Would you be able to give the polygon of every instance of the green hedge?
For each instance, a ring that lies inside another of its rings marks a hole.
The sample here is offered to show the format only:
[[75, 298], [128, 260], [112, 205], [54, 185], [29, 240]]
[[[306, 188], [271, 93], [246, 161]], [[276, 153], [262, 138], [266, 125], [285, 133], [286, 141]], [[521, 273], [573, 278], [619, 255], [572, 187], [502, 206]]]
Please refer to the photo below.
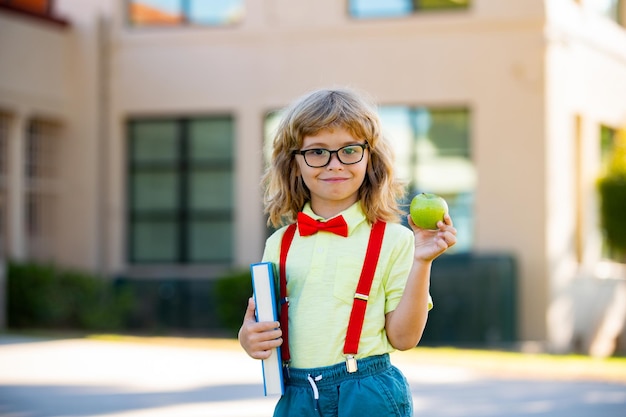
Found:
[[600, 195], [600, 211], [601, 225], [609, 250], [610, 257], [619, 262], [626, 262], [626, 129], [621, 129], [616, 132], [607, 162], [605, 172], [598, 181], [598, 188]]
[[244, 270], [240, 271], [234, 271], [217, 280], [215, 287], [215, 299], [217, 315], [222, 327], [235, 336], [236, 336], [241, 325], [249, 297], [252, 295], [251, 275], [249, 270]]
[[624, 262], [626, 262], [626, 176], [610, 176], [604, 178], [599, 181], [599, 188], [601, 200], [600, 210], [601, 224], [603, 230], [613, 259]]
[[84, 272], [62, 269], [55, 266], [32, 263], [21, 263], [9, 262], [7, 266], [7, 321], [10, 328], [68, 329], [77, 330], [118, 330], [123, 328], [126, 315], [132, 304], [131, 293], [115, 290], [111, 281]]

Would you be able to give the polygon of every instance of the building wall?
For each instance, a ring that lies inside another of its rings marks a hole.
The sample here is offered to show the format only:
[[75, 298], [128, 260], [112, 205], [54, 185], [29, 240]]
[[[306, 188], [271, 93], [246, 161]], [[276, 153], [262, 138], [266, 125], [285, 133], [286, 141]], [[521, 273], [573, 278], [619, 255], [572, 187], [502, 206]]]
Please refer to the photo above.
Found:
[[[616, 307], [605, 294], [607, 286], [620, 288], [619, 280], [604, 283], [598, 276], [602, 239], [599, 223], [596, 183], [600, 170], [600, 125], [622, 129], [626, 121], [626, 103], [622, 98], [626, 92], [626, 33], [623, 28], [598, 16], [587, 8], [579, 8], [567, 1], [547, 2], [546, 51], [546, 166], [548, 173], [544, 191], [546, 198], [546, 270], [549, 281], [549, 303], [546, 314], [549, 331], [547, 336], [556, 350], [570, 350], [574, 344], [586, 350], [596, 337], [595, 333], [604, 320], [624, 320], [619, 317], [611, 317], [610, 310]], [[593, 323], [581, 331], [580, 322]], [[620, 277], [619, 273], [610, 277], [610, 281]]]
[[[43, 182], [32, 183], [24, 177], [24, 160], [27, 150], [26, 136], [31, 123], [42, 121], [62, 126], [69, 124], [71, 115], [68, 97], [69, 81], [67, 75], [69, 52], [69, 31], [60, 24], [49, 22], [44, 23], [19, 15], [1, 13], [0, 18], [0, 101], [0, 107], [5, 123], [5, 163], [5, 206], [7, 243], [4, 251], [8, 258], [25, 259], [34, 255], [57, 258], [62, 255], [61, 236], [48, 233], [44, 237], [47, 241], [44, 248], [39, 244], [39, 251], [35, 251], [35, 243], [28, 240], [28, 222], [26, 214], [27, 193], [37, 186], [52, 197], [55, 212], [49, 223], [57, 228], [63, 216], [56, 203], [66, 191], [66, 178], [57, 170]], [[57, 144], [64, 143], [67, 139], [62, 128], [53, 137]]]
[[[259, 182], [262, 173], [263, 118], [267, 111], [280, 108], [311, 89], [332, 86], [351, 86], [370, 92], [380, 105], [468, 106], [471, 110], [471, 153], [477, 172], [474, 249], [478, 253], [505, 252], [518, 257], [519, 338], [523, 340], [549, 340], [561, 346], [571, 345], [575, 330], [572, 286], [582, 276], [592, 276], [600, 255], [594, 184], [599, 164], [599, 123], [620, 127], [626, 118], [625, 92], [626, 66], [624, 30], [569, 0], [474, 0], [469, 11], [418, 14], [398, 19], [351, 20], [345, 1], [248, 0], [244, 22], [231, 27], [128, 28], [122, 1], [90, 0], [58, 0], [55, 7], [72, 23], [70, 29], [51, 28], [0, 15], [0, 53], [29, 60], [27, 67], [49, 70], [30, 72], [0, 58], [0, 110], [25, 118], [33, 109], [63, 124], [63, 192], [57, 260], [114, 275], [159, 276], [207, 276], [207, 269], [167, 265], [140, 268], [126, 263], [126, 123], [131, 117], [230, 114], [234, 117], [238, 152], [236, 163], [236, 264], [243, 266], [260, 258], [266, 233]], [[42, 53], [24, 56], [24, 44]], [[19, 45], [8, 42], [6, 34], [23, 39]]]
[[[544, 234], [545, 222], [544, 165], [533, 162], [545, 155], [544, 106], [544, 66], [543, 9], [541, 1], [477, 1], [468, 13], [423, 14], [405, 18], [360, 21], [349, 18], [344, 3], [329, 0], [315, 2], [271, 1], [249, 3], [245, 21], [240, 26], [225, 28], [134, 29], [125, 27], [118, 16], [113, 25], [111, 52], [112, 79], [112, 122], [119, 135], [113, 135], [111, 155], [122, 158], [115, 166], [122, 166], [124, 136], [120, 126], [128, 115], [234, 113], [237, 121], [237, 139], [247, 150], [238, 161], [237, 219], [238, 263], [244, 265], [261, 257], [264, 235], [258, 180], [261, 174], [262, 121], [264, 112], [283, 106], [310, 89], [328, 86], [353, 86], [371, 93], [380, 104], [435, 105], [469, 105], [472, 113], [472, 156], [478, 171], [475, 248], [477, 252], [501, 251], [516, 254], [521, 265], [520, 294], [522, 309], [520, 319], [522, 338], [544, 339], [546, 322], [542, 314], [547, 304], [547, 271]], [[112, 241], [111, 268], [124, 270], [123, 211], [123, 178], [117, 176], [111, 198], [116, 204], [115, 228], [118, 234]]]

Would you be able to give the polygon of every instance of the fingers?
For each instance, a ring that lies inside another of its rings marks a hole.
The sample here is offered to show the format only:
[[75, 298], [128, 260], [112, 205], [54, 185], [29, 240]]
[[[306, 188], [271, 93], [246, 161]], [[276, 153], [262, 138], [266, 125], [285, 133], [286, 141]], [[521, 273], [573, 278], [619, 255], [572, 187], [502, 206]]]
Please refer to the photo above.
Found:
[[255, 306], [254, 298], [250, 297], [248, 301], [248, 305], [244, 317], [244, 323], [251, 322], [255, 323], [254, 327], [255, 331], [265, 331], [281, 327], [279, 321], [259, 322], [256, 321]]
[[240, 342], [250, 357], [257, 359], [267, 359], [271, 354], [271, 350], [282, 345], [282, 331], [276, 327], [267, 328], [268, 325], [276, 325], [279, 323], [271, 322], [262, 322], [242, 326], [242, 330], [240, 332]]
[[445, 243], [447, 247], [447, 248], [451, 247], [455, 245], [457, 241], [456, 236], [455, 234], [449, 232], [445, 232], [440, 235], [440, 237]]
[[411, 228], [415, 228], [417, 227], [413, 221], [411, 216], [409, 215], [407, 215], [407, 217], [408, 223]]
[[255, 304], [254, 299], [255, 298], [251, 297], [248, 300], [248, 304], [245, 313], [244, 317], [244, 321], [248, 321], [253, 320], [251, 321], [256, 321], [255, 314]]
[[[252, 345], [252, 350], [248, 353], [252, 358], [257, 359], [267, 359], [271, 354], [273, 349], [278, 347], [282, 345], [282, 338], [278, 337], [279, 338], [273, 338], [269, 340], [265, 340], [257, 342]], [[282, 334], [278, 329], [278, 335]], [[267, 333], [273, 333], [272, 331]]]
[[414, 231], [412, 232], [417, 232], [421, 230], [413, 221], [410, 215], [407, 215], [407, 219], [409, 227]]
[[445, 214], [444, 217], [443, 221], [438, 221], [437, 226], [440, 232], [444, 232], [448, 231], [454, 235], [456, 235], [457, 232], [453, 225], [453, 222], [449, 214]]
[[457, 232], [456, 228], [453, 227], [452, 222], [450, 216], [446, 214], [444, 218], [445, 223], [441, 221], [438, 224], [439, 230], [437, 235], [439, 239], [446, 243], [447, 248], [452, 246], [457, 242], [456, 236]]
[[267, 359], [271, 354], [272, 349], [282, 345], [282, 332], [280, 328], [280, 323], [276, 321], [262, 322], [257, 322], [255, 315], [255, 305], [254, 300], [251, 296], [248, 301], [248, 305], [244, 317], [243, 323], [239, 332], [239, 340], [241, 345], [250, 357], [257, 359]]

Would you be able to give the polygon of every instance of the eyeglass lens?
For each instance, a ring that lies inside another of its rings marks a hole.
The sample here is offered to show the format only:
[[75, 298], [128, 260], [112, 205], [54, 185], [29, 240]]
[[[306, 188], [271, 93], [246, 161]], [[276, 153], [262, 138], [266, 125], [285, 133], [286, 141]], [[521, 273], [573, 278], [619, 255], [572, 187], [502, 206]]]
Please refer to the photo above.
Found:
[[306, 150], [302, 153], [307, 164], [312, 167], [322, 167], [327, 165], [330, 161], [333, 153], [335, 153], [341, 163], [348, 165], [357, 163], [362, 160], [364, 153], [364, 146], [360, 145], [349, 145], [333, 151], [326, 149], [321, 149], [323, 148]]

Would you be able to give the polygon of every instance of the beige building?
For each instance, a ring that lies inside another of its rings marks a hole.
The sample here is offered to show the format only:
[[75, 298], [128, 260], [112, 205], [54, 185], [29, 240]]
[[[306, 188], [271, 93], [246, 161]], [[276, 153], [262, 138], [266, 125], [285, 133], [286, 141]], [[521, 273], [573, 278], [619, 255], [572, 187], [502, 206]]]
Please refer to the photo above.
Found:
[[277, 118], [273, 112], [313, 88], [347, 85], [369, 92], [380, 105], [383, 124], [397, 151], [399, 172], [414, 191], [434, 191], [447, 197], [460, 234], [457, 252], [513, 254], [517, 261], [517, 324], [519, 340], [547, 342], [553, 350], [588, 349], [601, 339], [612, 343], [623, 327], [626, 293], [623, 271], [603, 259], [595, 182], [601, 168], [603, 145], [610, 146], [610, 134], [626, 124], [626, 35], [626, 5], [616, 0], [471, 0], [427, 1], [324, 0], [134, 1], [108, 0], [0, 1], [0, 237], [7, 258], [48, 260], [109, 275], [143, 279], [172, 278], [205, 279], [260, 259], [266, 234], [259, 182], [264, 162], [264, 144]]

